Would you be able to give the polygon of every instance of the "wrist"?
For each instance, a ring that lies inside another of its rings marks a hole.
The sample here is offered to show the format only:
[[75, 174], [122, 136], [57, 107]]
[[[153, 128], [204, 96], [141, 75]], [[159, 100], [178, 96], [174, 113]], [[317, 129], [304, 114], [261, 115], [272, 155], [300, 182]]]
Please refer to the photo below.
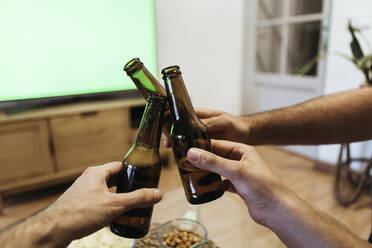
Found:
[[290, 212], [298, 206], [299, 199], [294, 192], [284, 185], [281, 184], [271, 188], [275, 188], [275, 193], [273, 193], [273, 197], [269, 200], [268, 206], [265, 206], [262, 213], [258, 223], [274, 231], [274, 230], [281, 229], [283, 225], [287, 219], [287, 214], [286, 213]]
[[71, 237], [73, 236], [69, 234], [69, 229], [65, 227], [66, 219], [63, 214], [58, 212], [60, 210], [53, 208], [51, 205], [51, 207], [39, 213], [29, 220], [28, 219], [29, 224], [27, 225], [29, 230], [28, 231], [32, 233], [32, 241], [31, 241], [34, 245], [34, 247], [65, 247], [72, 241]]
[[260, 136], [259, 131], [260, 133], [260, 125], [262, 125], [262, 121], [260, 121], [260, 119], [258, 115], [251, 115], [253, 116], [241, 117], [245, 124], [245, 127], [246, 129], [244, 133], [246, 134], [244, 138], [245, 139], [244, 142], [245, 143], [249, 145], [258, 145], [263, 144], [265, 143]]
[[300, 219], [302, 215], [310, 214], [312, 208], [292, 191], [288, 187], [287, 190], [283, 190], [277, 197], [276, 206], [269, 214], [268, 212], [267, 220], [264, 225], [278, 235], [285, 233], [296, 233], [296, 228], [298, 228], [297, 222], [299, 217]]

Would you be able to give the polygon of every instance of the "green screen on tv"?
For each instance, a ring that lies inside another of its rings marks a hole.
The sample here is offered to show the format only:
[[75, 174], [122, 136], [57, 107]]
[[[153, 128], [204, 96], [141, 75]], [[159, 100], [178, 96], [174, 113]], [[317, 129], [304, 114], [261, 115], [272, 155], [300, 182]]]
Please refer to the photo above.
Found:
[[135, 89], [135, 86], [123, 71], [123, 65], [133, 57], [139, 57], [153, 74], [157, 75], [154, 5], [153, 0], [65, 0], [61, 1], [39, 0], [28, 1], [22, 0], [0, 0], [0, 28], [1, 32], [0, 45], [0, 101], [18, 100], [106, 92]]

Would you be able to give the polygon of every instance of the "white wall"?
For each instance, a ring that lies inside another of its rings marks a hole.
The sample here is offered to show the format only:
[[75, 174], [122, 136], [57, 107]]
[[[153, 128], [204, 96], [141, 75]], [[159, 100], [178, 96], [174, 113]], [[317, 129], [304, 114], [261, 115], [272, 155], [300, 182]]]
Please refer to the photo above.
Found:
[[[348, 22], [350, 18], [355, 25], [360, 25], [366, 27], [363, 32], [372, 44], [372, 0], [356, 0], [352, 1], [348, 0], [334, 0], [332, 4], [332, 11], [330, 31], [330, 38], [328, 46], [330, 52], [341, 52], [351, 56], [350, 44], [351, 40], [351, 36], [347, 28]], [[326, 74], [324, 88], [324, 94], [329, 94], [346, 90], [358, 88], [360, 84], [364, 82], [364, 78], [361, 72], [350, 62], [338, 56], [331, 55], [326, 58]], [[336, 163], [339, 149], [339, 145], [319, 146], [318, 157], [319, 159], [331, 163]], [[356, 156], [370, 156], [372, 145], [371, 141], [353, 144], [352, 154]], [[368, 48], [363, 51], [368, 52]]]
[[[246, 114], [291, 105], [318, 96], [321, 92], [326, 94], [357, 87], [363, 80], [362, 75], [347, 61], [335, 56], [328, 56], [326, 60], [325, 81], [324, 88], [319, 91], [302, 91], [297, 89], [274, 87], [255, 83], [252, 79], [253, 48], [247, 37], [252, 37], [253, 26], [250, 21], [255, 9], [251, 1], [238, 0], [234, 1], [222, 0], [155, 0], [156, 5], [159, 69], [175, 64], [180, 65], [186, 85], [195, 106], [204, 107], [223, 110], [235, 114]], [[350, 54], [349, 42], [351, 37], [346, 29], [347, 19], [353, 16], [371, 16], [372, 0], [333, 0], [332, 15], [330, 31], [329, 50], [334, 51], [342, 51]], [[292, 146], [288, 149], [335, 164], [339, 147], [339, 145], [318, 147], [312, 146]], [[364, 144], [356, 144], [357, 153], [369, 151]], [[372, 42], [372, 30], [368, 30], [368, 36]], [[244, 51], [252, 55], [244, 57]]]
[[167, 66], [176, 64], [180, 66], [182, 71], [184, 80], [194, 106], [204, 107], [223, 110], [235, 114], [241, 114], [241, 88], [243, 49], [243, 6], [244, 0], [205, 0], [201, 1], [193, 0], [156, 0], [156, 14], [159, 70]]

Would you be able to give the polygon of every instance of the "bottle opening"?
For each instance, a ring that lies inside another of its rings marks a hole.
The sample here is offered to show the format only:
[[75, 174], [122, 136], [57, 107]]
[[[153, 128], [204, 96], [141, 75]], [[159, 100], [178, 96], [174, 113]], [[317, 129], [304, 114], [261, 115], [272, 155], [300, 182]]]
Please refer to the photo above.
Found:
[[126, 63], [124, 67], [124, 71], [129, 75], [133, 73], [139, 69], [143, 67], [143, 63], [141, 62], [139, 58], [134, 58], [132, 59], [128, 62]]
[[180, 67], [177, 65], [173, 65], [175, 66], [170, 66], [163, 69], [161, 73], [163, 74], [163, 78], [168, 77], [169, 77], [181, 74]]

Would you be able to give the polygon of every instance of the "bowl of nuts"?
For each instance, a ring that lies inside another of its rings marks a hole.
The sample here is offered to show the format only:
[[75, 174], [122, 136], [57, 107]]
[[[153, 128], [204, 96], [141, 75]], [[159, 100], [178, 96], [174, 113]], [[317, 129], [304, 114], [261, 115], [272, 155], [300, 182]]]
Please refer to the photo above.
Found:
[[183, 218], [179, 218], [167, 222], [158, 227], [157, 234], [157, 238], [160, 245], [164, 248], [196, 248], [202, 246], [206, 242], [208, 233], [206, 229], [200, 222], [188, 219]]

